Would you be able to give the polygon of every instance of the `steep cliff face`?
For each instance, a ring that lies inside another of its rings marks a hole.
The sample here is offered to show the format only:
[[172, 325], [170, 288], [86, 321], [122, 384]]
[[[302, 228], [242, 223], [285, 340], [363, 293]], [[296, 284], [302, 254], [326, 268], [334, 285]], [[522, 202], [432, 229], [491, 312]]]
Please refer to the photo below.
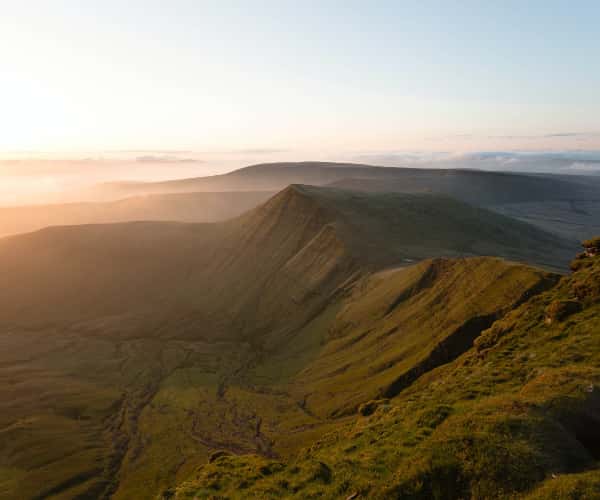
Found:
[[493, 258], [470, 258], [466, 259], [440, 259], [428, 260], [409, 268], [374, 275], [356, 287], [351, 297], [345, 302], [330, 326], [328, 339], [318, 358], [297, 375], [298, 390], [306, 394], [307, 407], [315, 407], [315, 412], [338, 415], [355, 412], [360, 403], [380, 397], [393, 397], [425, 373], [436, 367], [449, 362], [471, 348], [473, 340], [496, 320], [529, 295], [535, 294], [555, 284], [559, 276]]

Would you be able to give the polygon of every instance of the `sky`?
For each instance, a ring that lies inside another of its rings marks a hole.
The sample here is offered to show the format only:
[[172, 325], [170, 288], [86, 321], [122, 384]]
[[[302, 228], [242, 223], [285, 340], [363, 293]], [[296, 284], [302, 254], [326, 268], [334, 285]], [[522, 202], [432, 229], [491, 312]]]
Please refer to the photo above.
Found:
[[212, 151], [239, 149], [462, 149], [484, 149], [494, 144], [533, 149], [600, 147], [600, 64], [600, 3], [595, 1], [400, 2], [256, 1], [120, 1], [2, 0], [0, 24], [0, 150], [3, 154], [26, 151], [76, 152], [146, 149]]
[[0, 165], [0, 174], [39, 170], [24, 160], [53, 160], [43, 168], [64, 168], [63, 161], [126, 159], [148, 167], [151, 161], [136, 161], [141, 157], [161, 157], [169, 161], [159, 176], [187, 176], [195, 159], [198, 173], [212, 172], [253, 159], [333, 159], [401, 152], [542, 151], [600, 150], [600, 2], [593, 1], [372, 1], [228, 1], [0, 0], [0, 159], [14, 163]]

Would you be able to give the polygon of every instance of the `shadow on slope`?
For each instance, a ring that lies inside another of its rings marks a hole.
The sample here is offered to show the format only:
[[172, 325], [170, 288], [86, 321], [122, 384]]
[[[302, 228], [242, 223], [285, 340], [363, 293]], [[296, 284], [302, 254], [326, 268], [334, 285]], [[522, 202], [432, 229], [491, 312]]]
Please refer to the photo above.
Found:
[[[302, 498], [308, 496], [327, 498], [507, 498], [597, 498], [600, 475], [598, 464], [599, 447], [600, 401], [597, 388], [600, 383], [600, 344], [597, 339], [600, 327], [600, 243], [599, 239], [588, 244], [587, 255], [581, 255], [573, 264], [574, 275], [561, 279], [555, 287], [532, 298], [495, 323], [477, 338], [473, 347], [453, 362], [428, 372], [390, 401], [374, 402], [369, 412], [340, 426], [287, 463], [251, 457], [225, 457], [200, 469], [195, 478], [172, 491], [176, 499], [189, 495], [207, 496], [217, 489], [221, 495], [236, 497], [243, 481], [245, 496]], [[268, 469], [270, 474], [259, 473]]]
[[[435, 256], [495, 255], [561, 269], [571, 248], [569, 242], [511, 219], [440, 196], [360, 193], [305, 186], [292, 186], [270, 199], [267, 203], [233, 220], [216, 224], [139, 223], [59, 227], [0, 240], [0, 262], [3, 278], [0, 288], [0, 324], [84, 324], [105, 332], [124, 323], [129, 331], [148, 330], [148, 320], [156, 334], [181, 337], [242, 338], [295, 330], [318, 312], [340, 285], [360, 271], [373, 270]], [[103, 324], [93, 327], [93, 318], [104, 318]]]

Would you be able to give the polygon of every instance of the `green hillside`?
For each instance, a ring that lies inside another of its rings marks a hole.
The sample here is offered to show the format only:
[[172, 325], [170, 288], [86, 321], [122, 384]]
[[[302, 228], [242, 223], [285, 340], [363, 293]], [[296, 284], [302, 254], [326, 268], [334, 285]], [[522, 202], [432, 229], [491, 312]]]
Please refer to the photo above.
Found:
[[[0, 380], [0, 474], [0, 498], [154, 498], [156, 494], [194, 476], [217, 452], [262, 456], [261, 460], [292, 461], [302, 449], [354, 424], [357, 412], [369, 413], [372, 405], [361, 406], [369, 400], [401, 395], [433, 370], [461, 355], [481, 332], [517, 304], [552, 285], [557, 275], [497, 258], [471, 257], [480, 254], [498, 255], [559, 269], [570, 249], [569, 243], [517, 221], [435, 195], [365, 194], [294, 185], [241, 217], [219, 224], [139, 223], [59, 227], [0, 240]], [[318, 474], [310, 487], [319, 487], [320, 465], [301, 474]]]
[[[228, 338], [259, 334], [280, 335], [299, 327], [321, 310], [338, 287], [358, 273], [440, 256], [494, 255], [559, 270], [565, 269], [575, 247], [568, 241], [506, 217], [449, 199], [432, 195], [358, 193], [326, 188], [292, 186], [270, 199], [267, 203], [235, 219], [218, 224], [136, 223], [58, 227], [0, 240], [0, 263], [3, 279], [0, 285], [0, 325], [44, 326], [50, 324], [74, 324], [130, 336], [134, 324], [146, 331], [150, 322], [157, 336]], [[102, 327], [94, 326], [102, 317]]]
[[590, 256], [581, 256], [573, 263], [574, 273], [560, 280], [557, 285], [523, 303], [478, 336], [472, 347], [454, 361], [425, 373], [391, 400], [374, 401], [361, 408], [362, 415], [349, 419], [287, 461], [248, 456], [223, 456], [199, 468], [190, 480], [171, 490], [167, 496], [178, 498], [207, 498], [216, 495], [228, 498], [434, 498], [447, 499], [470, 498], [597, 498], [600, 494], [600, 433], [600, 400], [597, 393], [600, 380], [600, 257], [600, 241], [590, 242]]
[[556, 276], [534, 271], [530, 268], [490, 258], [428, 260], [407, 269], [376, 274], [360, 283], [341, 307], [328, 332], [328, 341], [320, 351], [318, 357], [296, 376], [294, 390], [306, 395], [306, 405], [315, 407], [314, 412], [325, 415], [338, 415], [355, 413], [360, 403], [373, 399], [394, 396], [424, 373], [453, 359], [469, 348], [477, 335], [518, 303], [552, 285], [556, 280]]

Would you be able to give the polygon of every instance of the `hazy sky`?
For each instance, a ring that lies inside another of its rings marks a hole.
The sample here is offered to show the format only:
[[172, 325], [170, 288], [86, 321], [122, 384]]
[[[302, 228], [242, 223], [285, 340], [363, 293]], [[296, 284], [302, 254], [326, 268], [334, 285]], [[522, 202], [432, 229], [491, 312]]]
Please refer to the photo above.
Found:
[[146, 150], [201, 151], [221, 152], [246, 150], [333, 151], [544, 149], [600, 149], [600, 3], [596, 1], [370, 1], [216, 1], [0, 1], [0, 155], [6, 158], [24, 154]]

